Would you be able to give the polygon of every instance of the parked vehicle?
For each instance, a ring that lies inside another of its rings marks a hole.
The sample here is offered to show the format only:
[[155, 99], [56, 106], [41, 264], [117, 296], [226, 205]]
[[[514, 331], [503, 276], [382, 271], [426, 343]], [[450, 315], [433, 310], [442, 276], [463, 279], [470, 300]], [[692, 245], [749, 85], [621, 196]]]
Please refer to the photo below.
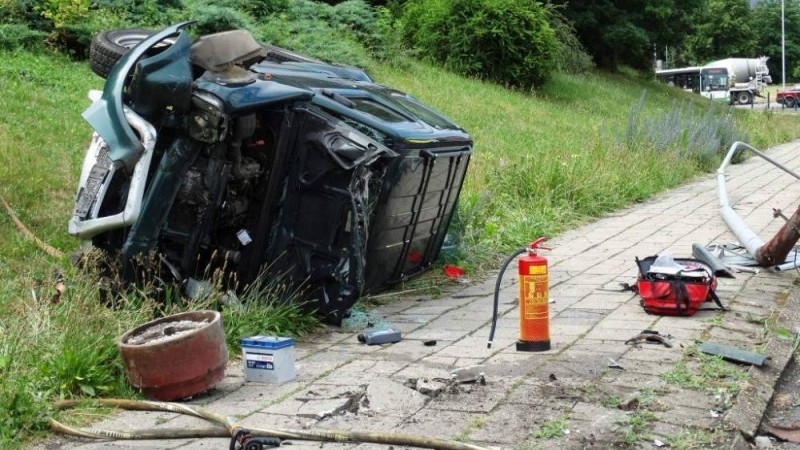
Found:
[[796, 85], [784, 91], [777, 91], [775, 98], [776, 102], [790, 108], [800, 105], [800, 85]]
[[725, 101], [729, 103], [751, 104], [756, 96], [762, 96], [763, 91], [767, 84], [772, 83], [766, 63], [768, 58], [760, 58], [730, 58], [709, 63], [701, 67], [688, 67], [660, 70], [656, 70], [656, 78], [663, 83], [696, 93], [712, 100]]
[[659, 82], [666, 84], [670, 86], [679, 88], [685, 91], [699, 93], [700, 91], [700, 79], [701, 67], [685, 67], [670, 69], [656, 70], [656, 77]]
[[[730, 58], [711, 62], [703, 66], [701, 77], [706, 77], [703, 94], [713, 99], [726, 99], [731, 104], [751, 104], [756, 96], [761, 96], [764, 89], [772, 81], [767, 64], [768, 57], [759, 58]], [[727, 77], [727, 94], [721, 86], [715, 86], [714, 79], [721, 80], [725, 73]]]
[[157, 252], [161, 276], [180, 283], [203, 276], [209, 268], [225, 270], [241, 287], [256, 280], [263, 268], [287, 276], [292, 283], [304, 284], [316, 311], [335, 324], [362, 293], [377, 291], [426, 270], [436, 259], [451, 219], [472, 152], [471, 137], [455, 123], [408, 95], [372, 82], [360, 69], [325, 64], [273, 47], [260, 46], [244, 29], [203, 36], [191, 44], [184, 23], [134, 38], [123, 30], [106, 33], [93, 46], [92, 69], [107, 77], [103, 92], [90, 95], [95, 102], [82, 114], [95, 131], [84, 161], [69, 232], [94, 247], [122, 258], [125, 279], [135, 281], [137, 256]]

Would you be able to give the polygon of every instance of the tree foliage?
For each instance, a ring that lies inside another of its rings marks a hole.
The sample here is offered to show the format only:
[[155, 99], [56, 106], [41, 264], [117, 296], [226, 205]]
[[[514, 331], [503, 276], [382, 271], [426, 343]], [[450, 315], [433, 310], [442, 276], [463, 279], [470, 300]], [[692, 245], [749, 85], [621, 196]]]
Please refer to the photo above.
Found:
[[694, 23], [693, 32], [687, 37], [685, 49], [688, 55], [689, 62], [696, 64], [703, 64], [713, 60], [734, 57], [752, 57], [756, 51], [756, 41], [757, 37], [754, 33], [753, 14], [747, 0], [705, 0], [703, 7], [696, 11], [692, 19]]
[[[761, 0], [753, 11], [753, 31], [757, 40], [756, 47], [757, 54], [769, 57], [768, 64], [773, 80], [777, 83], [781, 82], [782, 67], [781, 34], [781, 0]], [[800, 78], [800, 41], [796, 40], [800, 33], [800, 0], [784, 0], [784, 16], [786, 39], [785, 45], [786, 53], [786, 77], [790, 76], [796, 79]]]
[[579, 38], [599, 66], [609, 69], [614, 69], [619, 65], [626, 65], [636, 68], [644, 69], [652, 66], [654, 48], [672, 47], [681, 45], [686, 34], [692, 27], [691, 17], [694, 11], [700, 8], [702, 0], [627, 0], [623, 1], [601, 0], [553, 0], [553, 3], [565, 5], [565, 15], [573, 22]]
[[541, 4], [532, 0], [413, 0], [405, 6], [403, 17], [411, 42], [431, 60], [443, 63], [455, 71], [513, 86], [528, 88], [540, 86], [555, 68], [556, 35], [549, 21], [548, 10]]

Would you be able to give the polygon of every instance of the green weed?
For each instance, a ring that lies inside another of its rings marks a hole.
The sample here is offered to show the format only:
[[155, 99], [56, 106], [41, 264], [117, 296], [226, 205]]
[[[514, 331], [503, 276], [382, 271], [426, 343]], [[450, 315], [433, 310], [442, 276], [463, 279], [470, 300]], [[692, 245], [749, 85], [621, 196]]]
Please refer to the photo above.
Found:
[[717, 356], [708, 355], [692, 350], [690, 353], [699, 363], [690, 367], [685, 360], [679, 362], [668, 371], [660, 375], [663, 380], [683, 388], [709, 392], [718, 392], [722, 391], [732, 394], [738, 393], [741, 388], [740, 382], [747, 379], [747, 372]]
[[550, 439], [563, 436], [566, 429], [567, 429], [568, 425], [566, 418], [562, 416], [556, 418], [550, 419], [544, 422], [534, 434], [535, 439]]
[[469, 440], [472, 433], [477, 430], [482, 428], [486, 422], [486, 416], [477, 416], [471, 420], [461, 432], [454, 437], [454, 440], [461, 442], [465, 442]]
[[670, 448], [677, 450], [685, 450], [707, 448], [716, 448], [718, 443], [722, 440], [723, 431], [711, 431], [699, 429], [697, 430], [686, 430], [675, 436], [669, 436], [664, 439]]

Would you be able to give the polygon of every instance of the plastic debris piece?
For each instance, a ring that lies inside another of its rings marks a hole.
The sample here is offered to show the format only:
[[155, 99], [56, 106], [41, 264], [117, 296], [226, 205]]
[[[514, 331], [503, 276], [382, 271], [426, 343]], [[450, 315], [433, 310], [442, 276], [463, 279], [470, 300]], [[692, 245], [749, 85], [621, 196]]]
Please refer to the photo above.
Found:
[[719, 356], [728, 361], [753, 365], [762, 366], [768, 357], [766, 355], [744, 350], [731, 346], [724, 345], [711, 342], [706, 342], [701, 344], [697, 347], [701, 352], [712, 355]]
[[437, 341], [435, 340], [427, 340], [423, 342], [424, 347], [425, 346], [435, 346], [437, 345]]
[[660, 439], [654, 439], [653, 444], [656, 447], [664, 447], [665, 445], [665, 443], [664, 442], [659, 440]]
[[610, 368], [624, 370], [624, 367], [623, 367], [617, 362], [613, 359], [612, 358], [608, 358], [609, 362], [608, 367]]
[[446, 276], [451, 279], [455, 280], [465, 275], [465, 271], [461, 268], [456, 266], [449, 265], [445, 265], [443, 271]]
[[486, 369], [484, 365], [474, 365], [451, 370], [450, 375], [460, 383], [468, 383], [477, 381], [483, 383], [485, 382], [485, 371]]

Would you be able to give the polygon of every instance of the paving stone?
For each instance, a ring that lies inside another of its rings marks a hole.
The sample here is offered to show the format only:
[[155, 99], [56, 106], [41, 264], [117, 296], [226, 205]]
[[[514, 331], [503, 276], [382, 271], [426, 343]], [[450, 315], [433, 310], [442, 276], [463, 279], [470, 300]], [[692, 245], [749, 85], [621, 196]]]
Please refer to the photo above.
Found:
[[665, 349], [656, 349], [652, 344], [642, 344], [639, 349], [634, 348], [629, 352], [625, 354], [625, 358], [640, 361], [645, 361], [671, 365], [682, 359], [683, 355], [683, 351], [679, 348]]
[[484, 413], [490, 411], [505, 398], [512, 382], [507, 379], [493, 378], [488, 378], [486, 385], [474, 384], [467, 384], [461, 385], [459, 391], [455, 393], [444, 393], [437, 397], [432, 399], [427, 403], [426, 408], [441, 410], [472, 412], [480, 412]]
[[515, 445], [524, 440], [539, 429], [547, 421], [561, 418], [567, 415], [570, 408], [557, 405], [543, 405], [537, 408], [536, 414], [532, 414], [524, 408], [514, 404], [505, 404], [497, 407], [479, 427], [472, 427], [468, 435], [470, 439], [494, 442], [510, 445]]
[[183, 449], [221, 449], [228, 448], [230, 444], [230, 438], [202, 438], [204, 439], [199, 439], [189, 442], [182, 446], [176, 448]]
[[657, 413], [659, 421], [671, 424], [694, 428], [711, 429], [720, 426], [722, 422], [721, 415], [718, 417], [712, 417], [711, 412], [707, 410], [676, 405], [669, 410]]
[[376, 414], [401, 417], [406, 417], [411, 415], [420, 409], [427, 401], [428, 397], [395, 381], [384, 379], [380, 379], [374, 381], [369, 384], [366, 390], [366, 397], [368, 408]]
[[404, 382], [411, 378], [427, 378], [431, 379], [436, 378], [441, 378], [448, 379], [450, 371], [449, 365], [447, 365], [430, 361], [428, 359], [414, 363], [391, 375], [391, 378], [396, 381]]
[[459, 436], [464, 429], [473, 421], [485, 418], [485, 414], [456, 411], [451, 411], [433, 410], [425, 408], [419, 411], [406, 419], [393, 430], [399, 433], [413, 434], [444, 439], [453, 439]]
[[429, 328], [425, 328], [416, 330], [405, 335], [404, 339], [423, 340], [421, 341], [430, 340], [454, 341], [463, 337], [470, 332], [466, 330], [452, 330]]

